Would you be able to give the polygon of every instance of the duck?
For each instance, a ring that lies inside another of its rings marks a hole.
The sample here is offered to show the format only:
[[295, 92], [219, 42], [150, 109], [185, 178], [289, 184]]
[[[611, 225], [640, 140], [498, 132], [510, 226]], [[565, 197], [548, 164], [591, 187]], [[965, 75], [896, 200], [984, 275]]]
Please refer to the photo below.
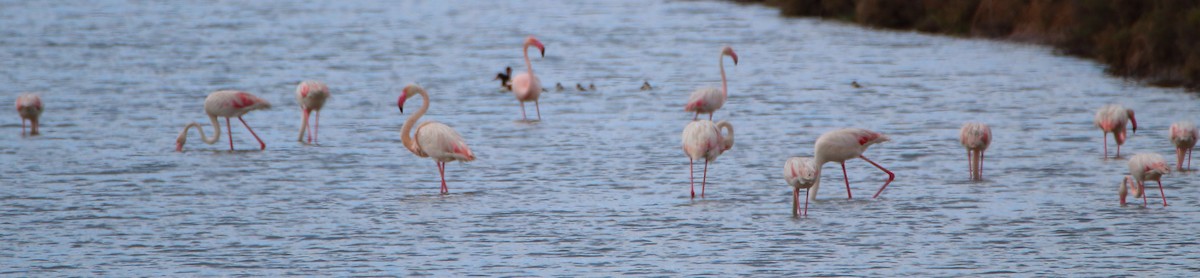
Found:
[[565, 87], [560, 83], [556, 83], [555, 90], [557, 92], [561, 92], [565, 90]]
[[648, 81], [644, 81], [644, 82], [640, 88], [640, 90], [644, 91], [651, 90], [652, 90], [652, 87]]
[[577, 83], [576, 88], [578, 90], [581, 92], [586, 92], [587, 90], [579, 83]]
[[852, 81], [851, 86], [854, 88], [862, 88], [862, 86], [855, 80], [856, 81]]
[[498, 73], [493, 80], [497, 80], [501, 81], [500, 86], [507, 91], [512, 91], [511, 82], [511, 74], [512, 70], [511, 67], [506, 67], [504, 72]]

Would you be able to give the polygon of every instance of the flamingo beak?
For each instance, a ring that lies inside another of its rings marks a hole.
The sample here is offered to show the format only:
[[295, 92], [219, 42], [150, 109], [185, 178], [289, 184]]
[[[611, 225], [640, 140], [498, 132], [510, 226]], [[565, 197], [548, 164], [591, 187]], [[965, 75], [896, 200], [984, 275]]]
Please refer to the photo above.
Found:
[[407, 92], [407, 88], [402, 91], [402, 92], [401, 96], [399, 98], [397, 103], [399, 111], [403, 114], [403, 106], [406, 100]]
[[735, 65], [735, 67], [738, 63], [738, 57], [736, 53], [732, 52], [730, 52], [730, 55]]

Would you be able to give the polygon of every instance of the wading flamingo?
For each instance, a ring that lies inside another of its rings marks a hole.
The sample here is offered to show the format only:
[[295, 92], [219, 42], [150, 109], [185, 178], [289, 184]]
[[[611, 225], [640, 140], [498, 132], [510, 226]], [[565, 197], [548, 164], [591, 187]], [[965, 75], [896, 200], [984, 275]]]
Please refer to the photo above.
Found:
[[15, 100], [15, 106], [18, 113], [22, 120], [22, 134], [25, 135], [25, 123], [27, 119], [30, 122], [31, 128], [29, 135], [39, 135], [39, 120], [40, 116], [43, 111], [43, 105], [39, 96], [35, 94], [22, 94]]
[[1144, 201], [1144, 205], [1148, 204], [1145, 194], [1145, 181], [1156, 181], [1159, 185], [1164, 207], [1168, 205], [1165, 198], [1165, 194], [1161, 182], [1161, 177], [1171, 171], [1162, 156], [1155, 153], [1140, 153], [1131, 157], [1128, 163], [1130, 174], [1136, 183], [1134, 198], [1140, 195]]
[[865, 129], [852, 128], [829, 131], [820, 136], [815, 143], [815, 170], [816, 182], [809, 190], [808, 198], [812, 200], [816, 199], [820, 184], [821, 169], [824, 164], [830, 162], [837, 162], [841, 165], [847, 189], [848, 199], [852, 199], [848, 179], [845, 168], [845, 161], [856, 158], [861, 158], [888, 174], [888, 179], [872, 198], [877, 198], [882, 192], [894, 179], [893, 173], [862, 155], [871, 145], [891, 140], [886, 135]]
[[700, 113], [706, 113], [710, 114], [710, 120], [712, 120], [713, 114], [716, 110], [720, 109], [726, 101], [727, 97], [727, 84], [726, 77], [723, 65], [724, 56], [729, 55], [736, 66], [738, 62], [738, 56], [731, 47], [725, 45], [722, 49], [719, 59], [719, 63], [722, 86], [720, 89], [708, 87], [695, 90], [690, 96], [685, 106], [685, 111], [692, 112], [696, 112], [693, 120], [697, 120]]
[[302, 81], [297, 87], [296, 92], [296, 97], [302, 112], [302, 127], [301, 125], [298, 141], [304, 142], [305, 133], [309, 125], [308, 121], [310, 113], [316, 111], [316, 116], [312, 131], [308, 135], [308, 144], [315, 143], [318, 132], [319, 124], [319, 113], [326, 101], [331, 95], [329, 89], [323, 82], [311, 80]]
[[457, 161], [469, 162], [476, 158], [460, 135], [452, 128], [444, 124], [433, 121], [426, 121], [418, 126], [414, 137], [409, 137], [410, 131], [419, 118], [425, 114], [430, 105], [430, 100], [426, 91], [420, 86], [413, 84], [405, 87], [398, 101], [398, 108], [403, 114], [403, 106], [407, 98], [415, 94], [419, 94], [424, 102], [418, 112], [408, 118], [401, 129], [401, 136], [402, 144], [415, 155], [419, 157], [428, 157], [435, 160], [441, 177], [441, 194], [448, 194], [448, 188], [445, 181], [444, 174], [446, 162]]
[[991, 140], [991, 131], [989, 126], [983, 123], [969, 122], [963, 125], [960, 132], [960, 142], [967, 150], [969, 163], [970, 167], [971, 179], [976, 180], [982, 180], [982, 165], [984, 153], [990, 144]]
[[514, 94], [521, 106], [523, 119], [527, 119], [525, 113], [524, 103], [531, 101], [535, 103], [535, 108], [537, 111], [539, 121], [540, 119], [540, 107], [538, 101], [540, 94], [543, 90], [540, 81], [534, 73], [528, 54], [528, 49], [532, 46], [538, 48], [541, 55], [543, 58], [545, 50], [544, 45], [533, 36], [528, 36], [525, 41], [523, 46], [524, 60], [527, 67], [527, 72], [518, 74], [512, 78], [511, 85]]
[[203, 142], [210, 145], [217, 142], [221, 134], [217, 117], [226, 117], [227, 126], [227, 130], [230, 134], [229, 139], [231, 152], [233, 150], [233, 146], [230, 122], [230, 117], [237, 117], [250, 132], [260, 144], [260, 149], [265, 149], [265, 144], [248, 125], [241, 117], [250, 111], [270, 108], [271, 104], [264, 100], [247, 92], [231, 90], [223, 90], [211, 93], [206, 99], [204, 105], [205, 111], [209, 117], [214, 130], [214, 135], [210, 138], [205, 135], [200, 124], [195, 122], [186, 125], [183, 131], [178, 135], [176, 149], [178, 151], [182, 151], [184, 144], [186, 143], [187, 133], [190, 128], [195, 127], [199, 132]]
[[[724, 152], [730, 149], [734, 142], [734, 134], [733, 127], [728, 121], [723, 121], [716, 123], [707, 120], [691, 121], [685, 128], [682, 134], [682, 147], [685, 153], [689, 158], [689, 170], [691, 185], [691, 197], [695, 198], [694, 187], [694, 174], [693, 169], [694, 161], [704, 157], [705, 165], [702, 180], [702, 192], [701, 197], [704, 197], [708, 164]], [[727, 135], [721, 133], [722, 127], [728, 131]]]
[[1095, 125], [1103, 131], [1105, 157], [1107, 157], [1107, 134], [1112, 133], [1117, 146], [1117, 152], [1115, 157], [1119, 157], [1120, 151], [1120, 147], [1127, 139], [1125, 128], [1127, 122], [1132, 123], [1132, 131], [1136, 134], [1137, 124], [1133, 110], [1124, 108], [1120, 105], [1110, 104], [1100, 108], [1095, 115], [1094, 120]]
[[[788, 185], [792, 187], [793, 191], [793, 207], [792, 209], [793, 215], [802, 215], [806, 216], [808, 203], [807, 190], [815, 184], [817, 177], [815, 161], [808, 157], [792, 157], [785, 162], [783, 174], [784, 178]], [[806, 195], [804, 209], [802, 214], [799, 205], [799, 189], [806, 189]]]
[[1189, 121], [1183, 121], [1171, 124], [1169, 136], [1171, 142], [1176, 146], [1177, 170], [1181, 171], [1185, 171], [1184, 162], [1185, 153], [1187, 158], [1187, 168], [1190, 168], [1190, 163], [1192, 150], [1197, 142], [1198, 133], [1195, 124]]

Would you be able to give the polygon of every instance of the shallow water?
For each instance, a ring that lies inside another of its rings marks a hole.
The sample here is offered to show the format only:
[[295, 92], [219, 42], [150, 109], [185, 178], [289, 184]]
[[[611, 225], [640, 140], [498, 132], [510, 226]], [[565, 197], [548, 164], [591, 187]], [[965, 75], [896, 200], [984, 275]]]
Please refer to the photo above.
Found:
[[[1127, 169], [1123, 160], [1102, 158], [1101, 133], [1090, 124], [1094, 109], [1114, 101], [1136, 109], [1140, 126], [1121, 153], [1158, 152], [1173, 158], [1165, 130], [1174, 121], [1197, 115], [1196, 95], [1173, 89], [1151, 88], [1107, 76], [1094, 62], [1054, 55], [1050, 49], [1028, 45], [870, 30], [826, 21], [779, 18], [775, 9], [718, 2], [629, 1], [411, 1], [402, 3], [359, 1], [178, 3], [173, 1], [3, 2], [0, 6], [0, 80], [7, 84], [5, 102], [24, 91], [41, 92], [46, 106], [42, 137], [22, 137], [17, 116], [8, 114], [0, 127], [0, 274], [16, 276], [223, 276], [478, 275], [499, 276], [660, 275], [675, 276], [794, 275], [931, 276], [976, 274], [1182, 276], [1198, 272], [1196, 172], [1173, 173], [1163, 179], [1170, 207], [1162, 207], [1151, 187], [1149, 207], [1117, 205], [1116, 186]], [[791, 192], [780, 176], [782, 164], [790, 155], [811, 155], [813, 141], [824, 131], [853, 126], [884, 132], [894, 141], [873, 147], [865, 154], [896, 173], [896, 179], [878, 199], [869, 198], [887, 176], [860, 160], [847, 163], [855, 199], [845, 200], [836, 165], [826, 165], [820, 202], [811, 204], [807, 219], [790, 216]], [[689, 199], [687, 161], [680, 148], [680, 132], [693, 115], [682, 111], [683, 101], [698, 86], [719, 86], [716, 55], [725, 43], [737, 49], [741, 63], [728, 66], [730, 100], [715, 116], [737, 126], [736, 145], [711, 165], [707, 198]], [[434, 162], [415, 157], [400, 145], [398, 131], [405, 118], [394, 107], [400, 88], [413, 81], [427, 87], [434, 101], [426, 118], [451, 125], [468, 141], [479, 160], [447, 165], [450, 195], [440, 196]], [[194, 134], [183, 153], [174, 152], [174, 139], [185, 123], [204, 120], [203, 97], [219, 88], [248, 90], [274, 103], [275, 109], [250, 113], [244, 118], [267, 143], [266, 151], [234, 120], [235, 152], [228, 151], [226, 138], [206, 146]], [[506, 65], [525, 71], [519, 47], [526, 34], [536, 34], [548, 50], [532, 62], [545, 86], [595, 83], [598, 92], [549, 92], [542, 96], [542, 122], [520, 122], [517, 102], [490, 79]], [[292, 90], [303, 79], [324, 80], [334, 92], [321, 117], [319, 147], [295, 143], [300, 118]], [[969, 182], [965, 154], [957, 142], [958, 127], [967, 120], [989, 122], [995, 134], [981, 182]], [[637, 89], [645, 79], [657, 87], [648, 93]]]

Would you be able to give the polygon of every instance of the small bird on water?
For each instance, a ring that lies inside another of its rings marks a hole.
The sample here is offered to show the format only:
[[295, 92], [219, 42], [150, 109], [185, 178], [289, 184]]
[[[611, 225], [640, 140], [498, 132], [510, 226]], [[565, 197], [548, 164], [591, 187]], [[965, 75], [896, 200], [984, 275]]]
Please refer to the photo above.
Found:
[[856, 81], [852, 81], [851, 86], [854, 88], [862, 88], [862, 86], [855, 80]]
[[588, 89], [594, 91], [596, 90], [596, 87], [593, 83], [589, 83]]
[[577, 83], [576, 88], [578, 91], [582, 92], [586, 92], [587, 90], [579, 83]]
[[643, 85], [640, 88], [640, 90], [644, 91], [651, 90], [653, 89], [651, 85], [647, 82], [649, 81], [644, 81]]
[[560, 83], [556, 83], [555, 90], [557, 92], [561, 92], [565, 90], [565, 87]]
[[511, 67], [506, 67], [504, 72], [498, 73], [493, 80], [497, 80], [501, 81], [500, 86], [508, 91], [512, 91], [512, 86], [510, 81], [511, 79], [511, 74], [512, 70]]

